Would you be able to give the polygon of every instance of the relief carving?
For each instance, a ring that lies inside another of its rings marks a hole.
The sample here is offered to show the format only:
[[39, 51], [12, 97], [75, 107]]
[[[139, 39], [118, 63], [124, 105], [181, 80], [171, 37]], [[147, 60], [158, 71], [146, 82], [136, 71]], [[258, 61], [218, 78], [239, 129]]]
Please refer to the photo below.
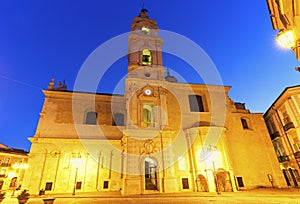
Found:
[[145, 141], [141, 150], [141, 153], [144, 154], [150, 154], [155, 152], [156, 150], [157, 152], [157, 148], [156, 145], [154, 141], [150, 139], [149, 139]]

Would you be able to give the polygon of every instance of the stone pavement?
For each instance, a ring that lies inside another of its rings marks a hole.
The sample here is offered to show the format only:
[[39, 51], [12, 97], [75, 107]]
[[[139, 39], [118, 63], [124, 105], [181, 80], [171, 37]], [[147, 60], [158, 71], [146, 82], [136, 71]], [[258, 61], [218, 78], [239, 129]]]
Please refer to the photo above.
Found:
[[[300, 189], [263, 189], [257, 189], [235, 192], [225, 192], [220, 195], [215, 194], [217, 193], [197, 192], [169, 193], [163, 194], [158, 193], [154, 194], [136, 195], [129, 195], [123, 196], [118, 192], [108, 192], [86, 193], [78, 193], [74, 196], [69, 194], [51, 195], [33, 197], [28, 200], [27, 204], [43, 204], [43, 198], [48, 197], [56, 197], [54, 204], [95, 204], [99, 203], [112, 204], [129, 204], [133, 203], [142, 204], [149, 204], [153, 203], [158, 204], [166, 204], [170, 203], [181, 204], [195, 204], [193, 203], [202, 204], [208, 203], [219, 204], [283, 204], [300, 204]], [[7, 196], [2, 203], [5, 204], [19, 204], [16, 197]]]

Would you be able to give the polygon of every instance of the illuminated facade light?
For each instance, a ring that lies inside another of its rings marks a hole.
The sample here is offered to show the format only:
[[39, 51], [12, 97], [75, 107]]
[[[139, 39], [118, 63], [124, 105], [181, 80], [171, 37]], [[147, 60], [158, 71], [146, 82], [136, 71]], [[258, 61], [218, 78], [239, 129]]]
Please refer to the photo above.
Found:
[[278, 34], [277, 38], [276, 39], [277, 43], [281, 45], [282, 47], [287, 48], [289, 49], [294, 47], [296, 43], [295, 42], [294, 35], [292, 30], [281, 30]]
[[7, 176], [10, 180], [11, 179], [15, 177], [16, 175], [16, 173], [14, 172], [9, 172]]
[[28, 164], [22, 164], [16, 163], [12, 165], [12, 168], [15, 169], [27, 169], [28, 168]]

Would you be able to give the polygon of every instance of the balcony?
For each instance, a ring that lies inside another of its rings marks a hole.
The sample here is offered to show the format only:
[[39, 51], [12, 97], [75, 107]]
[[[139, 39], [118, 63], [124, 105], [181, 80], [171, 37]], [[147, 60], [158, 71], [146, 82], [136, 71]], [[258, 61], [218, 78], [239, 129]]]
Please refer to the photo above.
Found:
[[9, 163], [4, 163], [0, 164], [1, 167], [11, 167], [11, 164]]
[[289, 161], [289, 157], [287, 156], [279, 156], [278, 159], [280, 163], [287, 161]]
[[280, 136], [280, 133], [277, 131], [275, 132], [270, 135], [271, 139], [272, 140]]
[[289, 122], [285, 125], [283, 126], [285, 127], [283, 127], [285, 131], [287, 131], [292, 128], [294, 128], [294, 126], [293, 122]]
[[297, 160], [298, 159], [300, 158], [300, 151], [296, 152], [295, 151], [294, 156]]

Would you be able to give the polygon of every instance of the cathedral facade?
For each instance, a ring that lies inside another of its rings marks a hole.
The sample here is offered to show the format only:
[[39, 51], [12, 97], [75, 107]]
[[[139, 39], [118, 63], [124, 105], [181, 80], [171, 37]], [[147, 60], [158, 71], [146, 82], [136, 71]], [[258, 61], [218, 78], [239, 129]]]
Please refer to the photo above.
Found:
[[29, 165], [22, 188], [28, 189], [31, 194], [38, 194], [42, 188], [48, 194], [108, 191], [119, 191], [123, 194], [143, 194], [157, 192], [163, 193], [189, 191], [221, 192], [262, 187], [286, 187], [262, 114], [252, 113], [241, 103], [236, 103], [228, 97], [229, 86], [181, 83], [167, 73], [162, 62], [162, 53], [163, 39], [158, 37], [158, 27], [155, 20], [149, 18], [147, 10], [143, 8], [138, 17], [133, 19], [128, 40], [128, 74], [126, 81], [124, 95], [94, 93], [67, 91], [64, 85], [54, 88], [52, 80], [47, 90], [43, 91], [45, 98], [35, 135], [30, 140], [32, 144], [29, 155]]

